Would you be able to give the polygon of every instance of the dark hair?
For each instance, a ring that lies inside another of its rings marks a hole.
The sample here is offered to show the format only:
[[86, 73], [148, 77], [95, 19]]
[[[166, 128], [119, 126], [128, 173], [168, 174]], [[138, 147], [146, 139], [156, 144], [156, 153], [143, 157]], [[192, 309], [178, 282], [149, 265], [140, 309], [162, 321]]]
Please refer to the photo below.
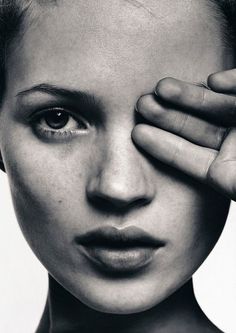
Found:
[[25, 3], [22, 2], [25, 0], [0, 0], [0, 101], [1, 101], [4, 93], [5, 87], [5, 67], [8, 47], [13, 38], [15, 37], [19, 30], [25, 13], [30, 3], [29, 1], [25, 1]]
[[[7, 53], [8, 48], [10, 43], [19, 32], [22, 23], [25, 15], [29, 8], [32, 4], [34, 0], [0, 0], [0, 100], [1, 102], [4, 93], [5, 87], [5, 68]], [[224, 32], [225, 38], [231, 46], [233, 50], [236, 50], [236, 0], [209, 0], [209, 3], [213, 4], [219, 16], [223, 17], [223, 22], [220, 23], [223, 28], [226, 28]], [[53, 0], [44, 1], [46, 0], [36, 0], [40, 3], [44, 4], [48, 3]]]
[[220, 15], [223, 16], [223, 22], [220, 22], [221, 27], [223, 27], [223, 34], [227, 43], [232, 49], [235, 53], [236, 49], [236, 0], [211, 0], [209, 1], [213, 4]]

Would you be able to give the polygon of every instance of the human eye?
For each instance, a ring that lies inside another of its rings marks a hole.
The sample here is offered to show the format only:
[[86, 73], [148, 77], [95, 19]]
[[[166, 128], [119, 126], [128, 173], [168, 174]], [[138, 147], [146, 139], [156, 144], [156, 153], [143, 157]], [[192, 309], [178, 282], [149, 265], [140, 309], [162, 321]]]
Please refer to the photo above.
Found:
[[89, 126], [88, 122], [82, 117], [76, 114], [76, 116], [69, 111], [63, 108], [59, 107], [54, 107], [52, 108], [45, 109], [38, 112], [33, 116], [31, 121], [34, 132], [38, 135], [43, 138], [50, 139], [58, 139], [69, 138], [80, 134], [84, 134], [88, 132]]

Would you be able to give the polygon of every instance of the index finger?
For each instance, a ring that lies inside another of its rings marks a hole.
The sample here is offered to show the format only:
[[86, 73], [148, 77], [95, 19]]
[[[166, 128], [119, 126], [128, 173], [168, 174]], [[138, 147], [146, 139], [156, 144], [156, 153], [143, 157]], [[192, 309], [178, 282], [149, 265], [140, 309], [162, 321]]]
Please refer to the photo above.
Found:
[[199, 85], [186, 82], [172, 78], [165, 78], [160, 81], [157, 85], [155, 91], [156, 95], [164, 101], [174, 105], [182, 110], [185, 110], [197, 116], [207, 119], [225, 126], [233, 126], [236, 122], [236, 97], [233, 96], [215, 92], [211, 90], [203, 85]]

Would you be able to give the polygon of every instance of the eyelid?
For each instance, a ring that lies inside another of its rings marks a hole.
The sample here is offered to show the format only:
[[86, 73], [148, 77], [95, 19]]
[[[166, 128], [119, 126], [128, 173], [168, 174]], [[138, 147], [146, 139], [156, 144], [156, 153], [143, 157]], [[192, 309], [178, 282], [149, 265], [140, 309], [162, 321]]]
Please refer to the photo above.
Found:
[[[62, 107], [53, 107], [49, 108], [45, 108], [40, 110], [33, 113], [29, 122], [30, 126], [37, 137], [44, 141], [48, 143], [52, 142], [55, 143], [65, 143], [72, 139], [85, 134], [89, 134], [91, 131], [91, 127], [88, 121], [78, 114], [74, 115], [72, 111]], [[65, 113], [70, 119], [68, 123], [64, 126], [60, 128], [56, 129], [47, 124], [41, 123], [46, 121], [46, 117], [50, 111], [61, 112]], [[67, 124], [70, 122], [77, 124], [77, 128], [72, 126], [72, 125], [67, 128]], [[80, 127], [79, 123], [83, 125], [84, 128]]]
[[66, 108], [57, 106], [53, 107], [53, 106], [51, 107], [41, 108], [32, 112], [29, 116], [29, 121], [30, 119], [39, 118], [48, 112], [58, 111], [63, 112], [69, 113], [72, 117], [73, 116], [73, 112], [70, 110]]
[[38, 114], [49, 109], [61, 108], [75, 117], [81, 116], [85, 119], [91, 124], [99, 126], [104, 122], [102, 107], [98, 101], [94, 101], [90, 99], [86, 98], [81, 98], [78, 100], [67, 99], [60, 96], [53, 96], [46, 94], [36, 92], [28, 96], [24, 96], [16, 100], [16, 106], [14, 116], [17, 120], [21, 122], [23, 121], [27, 123], [36, 113]]
[[37, 121], [38, 120], [43, 117], [43, 116], [49, 112], [54, 112], [58, 111], [66, 113], [76, 120], [80, 120], [84, 122], [89, 129], [90, 125], [88, 121], [82, 116], [77, 112], [74, 111], [67, 108], [56, 106], [58, 107], [50, 107], [42, 109], [41, 109], [38, 111], [32, 112], [34, 113], [30, 115], [29, 120], [31, 122]]

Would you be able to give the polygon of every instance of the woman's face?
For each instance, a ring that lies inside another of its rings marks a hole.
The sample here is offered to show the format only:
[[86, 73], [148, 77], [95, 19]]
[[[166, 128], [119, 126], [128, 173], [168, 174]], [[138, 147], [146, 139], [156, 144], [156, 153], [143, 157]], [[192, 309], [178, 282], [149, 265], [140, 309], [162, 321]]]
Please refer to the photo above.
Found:
[[[54, 278], [76, 297], [87, 305], [100, 311], [118, 313], [130, 313], [142, 311], [156, 305], [185, 283], [206, 257], [215, 243], [224, 225], [229, 203], [212, 190], [153, 160], [137, 148], [130, 137], [137, 120], [134, 109], [135, 103], [140, 95], [151, 92], [160, 78], [172, 76], [192, 82], [203, 82], [209, 74], [230, 66], [222, 41], [218, 23], [205, 1], [184, 0], [114, 1], [102, 0], [70, 1], [46, 4], [35, 4], [25, 21], [25, 31], [12, 45], [7, 67], [7, 86], [1, 116], [0, 146], [11, 189], [18, 220], [26, 238], [35, 253]], [[152, 236], [145, 238], [144, 232]]]

